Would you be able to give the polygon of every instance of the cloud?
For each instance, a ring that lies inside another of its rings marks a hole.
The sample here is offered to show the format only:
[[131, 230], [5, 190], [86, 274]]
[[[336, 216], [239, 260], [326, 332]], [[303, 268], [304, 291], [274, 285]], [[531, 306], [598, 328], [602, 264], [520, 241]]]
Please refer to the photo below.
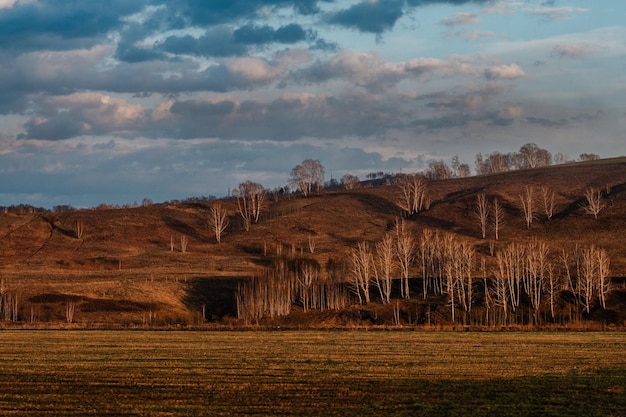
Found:
[[402, 9], [404, 5], [404, 1], [400, 0], [365, 0], [360, 3], [354, 5], [347, 9], [336, 12], [327, 17], [327, 22], [369, 33], [380, 34], [387, 30], [391, 29], [395, 24], [404, 14]]
[[553, 55], [557, 56], [561, 58], [580, 58], [592, 55], [597, 52], [599, 48], [595, 45], [586, 43], [568, 43], [566, 44], [559, 44], [554, 47], [553, 51]]
[[255, 45], [273, 43], [291, 44], [308, 40], [314, 40], [316, 37], [314, 33], [306, 30], [299, 24], [292, 23], [275, 29], [267, 25], [261, 26], [257, 26], [249, 24], [241, 27], [234, 31], [233, 36], [236, 43]]
[[86, 131], [86, 126], [65, 111], [50, 119], [32, 119], [25, 124], [26, 133], [18, 135], [18, 139], [40, 139], [52, 141], [67, 139], [83, 135]]
[[248, 52], [248, 47], [244, 44], [236, 41], [232, 29], [226, 26], [217, 26], [209, 28], [201, 37], [195, 37], [188, 34], [181, 36], [169, 36], [164, 41], [157, 43], [156, 48], [165, 52], [176, 55], [190, 55], [208, 57], [221, 57], [242, 56]]
[[164, 0], [157, 2], [166, 7], [169, 16], [175, 16], [186, 20], [189, 24], [201, 26], [214, 25], [219, 25], [227, 23], [232, 23], [244, 19], [253, 19], [259, 16], [260, 12], [266, 8], [273, 9], [286, 8], [291, 8], [300, 14], [307, 15], [318, 13], [319, 9], [317, 5], [318, 0], [241, 0], [219, 1], [177, 0]]
[[521, 67], [516, 64], [512, 64], [510, 65], [501, 65], [493, 66], [485, 70], [485, 77], [490, 80], [495, 79], [516, 79], [521, 78], [526, 76], [526, 74]]
[[112, 0], [105, 3], [99, 3], [76, 1], [59, 2], [52, 0], [41, 0], [36, 2], [16, 2], [7, 8], [0, 9], [0, 48], [11, 50], [26, 51], [44, 48], [62, 50], [72, 49], [78, 46], [87, 47], [91, 46], [102, 40], [100, 37], [121, 25], [123, 17], [141, 11], [145, 5], [145, 1], [139, 0], [130, 2], [123, 0]]
[[525, 9], [529, 14], [533, 15], [545, 20], [551, 20], [567, 18], [572, 16], [576, 14], [588, 12], [590, 10], [585, 8], [569, 7], [557, 7], [535, 6], [526, 6]]
[[527, 2], [504, 0], [487, 2], [487, 7], [484, 8], [485, 12], [495, 14], [510, 14], [520, 10], [532, 16], [538, 17], [543, 20], [554, 20], [568, 18], [576, 14], [588, 12], [590, 9], [575, 7], [554, 7], [555, 1], [547, 1], [539, 5], [534, 4]]
[[291, 73], [295, 81], [302, 84], [311, 83], [323, 83], [335, 80], [342, 80], [355, 83], [372, 91], [382, 91], [397, 84], [401, 81], [421, 78], [429, 76], [440, 76], [444, 77], [461, 76], [481, 76], [484, 71], [470, 60], [462, 57], [452, 57], [446, 60], [434, 58], [416, 58], [401, 62], [386, 62], [376, 53], [371, 52], [367, 53], [348, 50], [343, 49], [326, 60], [318, 60], [308, 67]]
[[462, 25], [475, 24], [480, 23], [480, 19], [477, 15], [469, 13], [455, 13], [452, 17], [446, 18], [440, 20], [440, 24], [451, 28]]
[[70, 95], [50, 97], [38, 102], [39, 113], [41, 116], [32, 118], [24, 125], [26, 132], [20, 135], [20, 139], [62, 140], [78, 136], [103, 134], [123, 136], [129, 130], [135, 131], [143, 123], [144, 111], [142, 106], [128, 103], [123, 100], [96, 93], [78, 93]]
[[548, 128], [559, 128], [567, 126], [569, 122], [567, 119], [552, 120], [550, 119], [539, 117], [529, 117], [525, 119], [528, 123], [537, 125]]

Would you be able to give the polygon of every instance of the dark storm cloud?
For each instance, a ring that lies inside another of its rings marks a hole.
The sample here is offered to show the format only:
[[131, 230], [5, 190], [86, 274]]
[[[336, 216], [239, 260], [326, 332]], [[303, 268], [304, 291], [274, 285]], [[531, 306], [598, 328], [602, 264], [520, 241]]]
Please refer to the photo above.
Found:
[[246, 45], [236, 42], [234, 38], [232, 29], [225, 26], [216, 26], [208, 29], [204, 35], [198, 38], [193, 37], [189, 35], [181, 36], [171, 36], [157, 45], [158, 49], [174, 54], [183, 54], [210, 57], [222, 57], [241, 56], [247, 53], [248, 49]]
[[217, 26], [207, 29], [204, 35], [196, 38], [189, 35], [181, 36], [171, 36], [155, 46], [158, 49], [175, 55], [179, 54], [208, 57], [225, 57], [242, 56], [248, 54], [251, 46], [275, 43], [286, 44], [292, 44], [304, 41], [314, 41], [316, 37], [315, 32], [306, 30], [298, 24], [289, 24], [275, 29], [268, 25], [260, 26], [248, 24], [234, 30], [228, 26]]
[[402, 122], [396, 113], [396, 106], [369, 99], [367, 95], [355, 94], [335, 97], [322, 97], [305, 99], [291, 98], [281, 98], [267, 102], [252, 100], [246, 100], [236, 105], [229, 100], [215, 103], [209, 103], [192, 100], [173, 102], [170, 111], [173, 117], [157, 122], [152, 122], [147, 128], [157, 137], [165, 132], [172, 137], [183, 139], [203, 137], [218, 137], [224, 139], [234, 139], [291, 141], [306, 137], [337, 138], [353, 135], [366, 137], [383, 133], [391, 126], [401, 126]]
[[334, 13], [327, 18], [328, 23], [335, 24], [365, 32], [380, 34], [394, 26], [397, 20], [401, 18], [404, 14], [402, 9], [404, 4], [404, 0], [382, 0], [374, 2], [366, 0], [347, 9]]
[[406, 13], [406, 9], [414, 7], [419, 7], [437, 4], [461, 5], [471, 3], [483, 4], [492, 0], [383, 0], [375, 1], [363, 0], [362, 2], [354, 5], [346, 9], [330, 14], [326, 19], [328, 23], [342, 26], [364, 32], [380, 35], [384, 32], [392, 29], [397, 21]]
[[258, 26], [250, 24], [241, 27], [234, 31], [233, 35], [235, 42], [245, 44], [261, 44], [276, 43], [291, 44], [307, 40], [314, 40], [316, 36], [313, 32], [304, 30], [299, 24], [292, 23], [276, 29], [269, 26]]
[[42, 0], [34, 3], [29, 2], [17, 3], [12, 7], [0, 10], [0, 48], [17, 50], [47, 49], [46, 44], [52, 49], [71, 49], [81, 45], [93, 44], [97, 41], [88, 38], [97, 38], [120, 26], [123, 17], [137, 12], [143, 9], [145, 2], [140, 0], [135, 1], [113, 0], [105, 2], [97, 1], [72, 0], [66, 1]]
[[258, 11], [264, 7], [274, 8], [291, 7], [299, 13], [307, 15], [318, 13], [318, 0], [214, 0], [210, 1], [202, 0], [155, 0], [154, 4], [161, 5], [165, 5], [170, 15], [176, 16], [180, 16], [192, 24], [201, 25], [217, 25], [227, 23], [231, 23], [243, 19], [250, 19], [255, 17]]
[[27, 138], [53, 141], [67, 139], [84, 134], [84, 125], [69, 114], [64, 113], [44, 122], [38, 122], [31, 120], [25, 124], [26, 133], [18, 136], [18, 139], [23, 139]]

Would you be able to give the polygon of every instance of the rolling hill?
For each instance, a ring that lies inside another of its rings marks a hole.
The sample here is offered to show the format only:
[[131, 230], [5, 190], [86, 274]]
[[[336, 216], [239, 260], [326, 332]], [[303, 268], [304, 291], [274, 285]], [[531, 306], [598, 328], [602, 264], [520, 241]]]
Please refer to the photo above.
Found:
[[[245, 232], [234, 198], [220, 201], [231, 213], [230, 224], [218, 245], [209, 224], [209, 202], [178, 204], [151, 204], [135, 208], [81, 210], [24, 214], [0, 213], [0, 274], [2, 298], [2, 326], [157, 326], [238, 326], [236, 298], [237, 285], [261, 274], [279, 257], [307, 258], [320, 266], [320, 279], [328, 280], [328, 265], [344, 263], [343, 280], [350, 282], [349, 261], [351, 251], [360, 241], [377, 242], [404, 216], [397, 204], [399, 190], [397, 184], [346, 191], [326, 191], [306, 197], [292, 195], [271, 199], [258, 222]], [[451, 234], [475, 248], [474, 279], [482, 278], [478, 259], [484, 259], [490, 276], [496, 268], [495, 253], [513, 242], [543, 241], [548, 243], [555, 264], [563, 250], [591, 244], [606, 250], [610, 258], [611, 291], [606, 310], [594, 304], [592, 312], [578, 316], [580, 320], [598, 325], [624, 326], [626, 319], [626, 251], [626, 158], [614, 158], [488, 175], [429, 182], [430, 208], [405, 219], [405, 224], [417, 240], [425, 228]], [[395, 304], [356, 305], [355, 298], [339, 311], [315, 311], [305, 314], [296, 301], [288, 317], [261, 320], [265, 324], [295, 326], [329, 326], [424, 323], [451, 324], [446, 298], [442, 294], [426, 297], [412, 288], [412, 299], [402, 301], [394, 288]], [[504, 220], [497, 242], [490, 231], [484, 240], [475, 211], [478, 194], [485, 194], [489, 202], [498, 197], [504, 210]], [[535, 190], [537, 211], [528, 229], [519, 196], [527, 186]], [[601, 190], [604, 207], [597, 218], [585, 212], [585, 191], [590, 188]], [[554, 192], [554, 212], [548, 220], [540, 201], [541, 186]], [[417, 258], [410, 273], [418, 290], [421, 269]], [[561, 311], [572, 308], [565, 294], [560, 304]], [[466, 318], [465, 325], [478, 324], [477, 318]]]

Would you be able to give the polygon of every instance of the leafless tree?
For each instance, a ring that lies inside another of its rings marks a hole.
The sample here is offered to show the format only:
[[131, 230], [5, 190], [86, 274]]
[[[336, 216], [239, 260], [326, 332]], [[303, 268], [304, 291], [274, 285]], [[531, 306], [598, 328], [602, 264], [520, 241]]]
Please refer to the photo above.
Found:
[[409, 288], [409, 281], [410, 269], [413, 263], [415, 256], [415, 242], [410, 232], [407, 228], [404, 220], [402, 219], [396, 222], [395, 232], [396, 244], [396, 252], [402, 281], [401, 288], [402, 296], [407, 299], [410, 299]]
[[429, 179], [434, 180], [443, 180], [451, 178], [453, 174], [452, 170], [442, 161], [429, 161], [429, 167], [427, 171], [426, 170], [426, 175]]
[[600, 159], [599, 155], [598, 154], [588, 153], [581, 153], [579, 156], [580, 161], [591, 161]]
[[553, 155], [553, 162], [555, 165], [559, 165], [564, 164], [567, 162], [567, 155], [564, 154], [560, 152], [557, 153]]
[[525, 245], [524, 253], [525, 257], [525, 269], [523, 273], [523, 285], [531, 306], [534, 309], [536, 322], [539, 318], [539, 310], [544, 290], [544, 286], [548, 280], [549, 263], [548, 258], [549, 253], [547, 243], [535, 239]]
[[507, 317], [509, 308], [515, 312], [520, 303], [521, 291], [521, 285], [525, 270], [525, 251], [523, 246], [517, 243], [513, 243], [496, 252], [497, 267], [495, 273], [495, 288], [496, 292], [495, 297], [497, 304], [503, 308], [504, 316]]
[[406, 215], [412, 215], [428, 209], [430, 205], [430, 199], [428, 187], [428, 182], [424, 176], [417, 174], [406, 174], [397, 176], [396, 183], [399, 188], [399, 192], [397, 200], [398, 206], [403, 210]]
[[550, 261], [547, 268], [547, 283], [546, 287], [549, 300], [551, 316], [553, 320], [555, 317], [555, 305], [558, 294], [562, 288], [561, 277], [556, 273], [554, 265]]
[[491, 207], [491, 216], [495, 238], [495, 240], [498, 240], [500, 231], [504, 223], [504, 210], [498, 198], [494, 197], [493, 203]]
[[227, 211], [223, 205], [219, 203], [214, 203], [216, 204], [211, 205], [209, 212], [209, 220], [210, 226], [214, 232], [215, 237], [218, 244], [220, 244], [222, 235], [229, 225], [228, 215]]
[[267, 203], [267, 191], [261, 184], [249, 181], [245, 182], [240, 184], [237, 190], [234, 190], [238, 205], [238, 211], [244, 222], [244, 227], [246, 231], [249, 231], [251, 223], [258, 223], [262, 210], [264, 210]]
[[481, 229], [481, 234], [483, 239], [486, 239], [487, 226], [489, 214], [489, 206], [486, 195], [482, 193], [477, 194], [476, 209], [475, 213], [479, 221]]
[[596, 285], [596, 280], [598, 275], [597, 270], [598, 266], [597, 263], [596, 250], [595, 246], [590, 246], [592, 247], [582, 248], [580, 255], [580, 266], [577, 285], [577, 291], [580, 296], [583, 308], [589, 313], [592, 304], [594, 292]]
[[532, 143], [528, 143], [521, 147], [519, 153], [522, 157], [523, 163], [523, 168], [527, 168], [530, 169], [543, 166], [547, 166], [551, 164], [552, 160], [552, 156], [547, 150], [539, 148], [536, 144]]
[[499, 152], [494, 152], [485, 156], [480, 153], [476, 155], [475, 166], [477, 175], [483, 175], [504, 172], [509, 171], [510, 167], [510, 163], [506, 155], [504, 155]]
[[523, 213], [526, 222], [527, 228], [530, 228], [534, 219], [535, 215], [534, 200], [534, 188], [528, 185], [524, 187], [524, 192], [519, 196], [522, 205]]
[[354, 280], [355, 293], [358, 295], [359, 303], [363, 303], [363, 298], [366, 304], [370, 303], [370, 295], [369, 286], [373, 270], [373, 262], [372, 255], [369, 244], [366, 242], [359, 242], [356, 248], [352, 248], [350, 258], [352, 266], [352, 273]]
[[587, 214], [592, 214], [597, 219], [599, 212], [605, 207], [605, 203], [602, 195], [602, 191], [597, 188], [588, 188], [585, 192], [585, 202], [584, 209]]
[[77, 304], [73, 301], [69, 301], [66, 305], [66, 315], [65, 313], [67, 323], [73, 323], [76, 305]]
[[462, 163], [460, 161], [458, 155], [457, 155], [452, 158], [451, 169], [453, 177], [458, 178], [464, 178], [469, 176], [471, 172], [470, 173], [470, 168], [468, 164]]
[[317, 240], [314, 235], [309, 235], [307, 240], [309, 251], [311, 254], [315, 253]]
[[185, 235], [181, 235], [180, 239], [181, 251], [182, 253], [186, 253], [188, 245], [188, 237]]
[[299, 297], [305, 312], [311, 308], [315, 308], [317, 304], [314, 299], [314, 285], [318, 276], [318, 265], [314, 263], [305, 261], [300, 263], [297, 273], [297, 278], [299, 285], [298, 294], [299, 292]]
[[341, 185], [344, 189], [348, 190], [352, 190], [358, 188], [360, 184], [360, 181], [358, 177], [350, 174], [345, 174], [341, 179]]
[[300, 164], [293, 168], [291, 174], [289, 181], [296, 188], [306, 197], [315, 189], [319, 192], [323, 186], [324, 180], [324, 169], [319, 160], [306, 159]]
[[603, 309], [606, 309], [606, 297], [611, 290], [610, 280], [609, 276], [610, 270], [610, 260], [607, 251], [603, 249], [596, 249], [597, 271], [597, 282], [598, 296]]
[[547, 186], [542, 186], [540, 190], [541, 190], [541, 194], [544, 211], [548, 220], [549, 220], [553, 217], [555, 200], [555, 194], [554, 190]]
[[74, 228], [74, 232], [75, 236], [77, 239], [81, 239], [84, 233], [84, 225], [82, 221], [79, 220], [75, 222]]
[[455, 321], [456, 310], [457, 306], [461, 308], [467, 313], [471, 310], [473, 298], [473, 283], [472, 279], [473, 263], [475, 252], [473, 247], [467, 242], [459, 239], [451, 233], [445, 233], [441, 241], [443, 246], [443, 266], [445, 273], [445, 286], [451, 310], [452, 321]]
[[376, 281], [383, 303], [389, 303], [391, 294], [393, 275], [396, 268], [395, 246], [394, 243], [393, 238], [390, 234], [386, 234], [382, 240], [376, 243], [375, 248], [375, 261]]

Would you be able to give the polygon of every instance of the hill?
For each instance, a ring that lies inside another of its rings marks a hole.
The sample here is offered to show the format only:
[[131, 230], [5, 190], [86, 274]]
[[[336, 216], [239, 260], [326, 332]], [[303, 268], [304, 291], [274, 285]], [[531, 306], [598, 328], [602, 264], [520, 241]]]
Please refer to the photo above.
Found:
[[[405, 216], [398, 206], [399, 185], [392, 185], [344, 191], [331, 191], [309, 196], [280, 196], [270, 200], [258, 223], [246, 231], [237, 213], [237, 201], [231, 198], [220, 202], [230, 213], [230, 224], [218, 245], [209, 224], [209, 203], [171, 204], [152, 204], [136, 208], [80, 210], [56, 213], [0, 214], [0, 310], [4, 325], [25, 324], [41, 326], [58, 326], [70, 322], [85, 326], [203, 325], [208, 322], [235, 326], [251, 320], [237, 320], [237, 286], [276, 268], [277, 260], [301, 259], [316, 266], [316, 280], [342, 284], [344, 301], [340, 309], [304, 312], [307, 308], [300, 299], [293, 299], [287, 317], [255, 317], [255, 322], [296, 326], [320, 326], [409, 323], [452, 324], [451, 310], [445, 293], [421, 295], [423, 268], [417, 255], [410, 271], [411, 299], [402, 299], [398, 279], [393, 279], [393, 303], [383, 304], [379, 298], [368, 305], [359, 305], [349, 285], [353, 281], [349, 254], [361, 242], [376, 242], [392, 232], [397, 221]], [[626, 245], [626, 158], [617, 158], [503, 173], [430, 182], [428, 186], [431, 204], [427, 210], [406, 217], [405, 224], [418, 243], [425, 229], [449, 235], [473, 248], [472, 273], [474, 311], [457, 317], [456, 322], [468, 325], [490, 324], [489, 308], [485, 308], [485, 292], [480, 287], [483, 276], [493, 277], [498, 267], [496, 254], [513, 243], [546, 242], [550, 249], [549, 258], [561, 275], [565, 275], [561, 255], [592, 245], [604, 249], [610, 258], [610, 279], [612, 286], [605, 309], [595, 300], [588, 311], [572, 312], [576, 293], [567, 289], [560, 292], [558, 318], [547, 318], [546, 297], [541, 301], [540, 314], [531, 319], [531, 301], [522, 295], [516, 323], [553, 324], [591, 323], [623, 326], [626, 319], [626, 255], [623, 249]], [[497, 197], [505, 214], [497, 242], [490, 228], [484, 240], [476, 213], [477, 197], [482, 193], [490, 204]], [[591, 188], [600, 191], [604, 207], [596, 217], [585, 212], [585, 191]], [[520, 198], [528, 187], [534, 191], [536, 212], [528, 228]], [[554, 213], [548, 218], [542, 204], [541, 186], [554, 193]], [[370, 288], [375, 299], [378, 290]]]

